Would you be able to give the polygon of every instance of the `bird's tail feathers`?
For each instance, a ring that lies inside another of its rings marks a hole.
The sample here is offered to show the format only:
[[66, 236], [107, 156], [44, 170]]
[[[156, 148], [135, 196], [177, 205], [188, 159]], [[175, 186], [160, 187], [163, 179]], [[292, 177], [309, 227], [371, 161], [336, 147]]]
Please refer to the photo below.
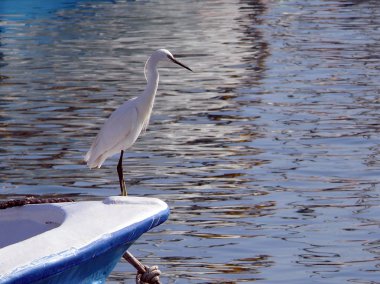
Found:
[[90, 169], [93, 168], [100, 168], [103, 161], [100, 164], [99, 158], [101, 157], [95, 157], [95, 155], [93, 155], [93, 152], [91, 148], [84, 157], [84, 161], [88, 164], [87, 165]]
[[103, 153], [98, 153], [91, 148], [85, 156], [84, 159], [86, 161], [89, 168], [100, 168], [106, 159], [114, 154], [118, 152], [119, 151], [106, 151]]

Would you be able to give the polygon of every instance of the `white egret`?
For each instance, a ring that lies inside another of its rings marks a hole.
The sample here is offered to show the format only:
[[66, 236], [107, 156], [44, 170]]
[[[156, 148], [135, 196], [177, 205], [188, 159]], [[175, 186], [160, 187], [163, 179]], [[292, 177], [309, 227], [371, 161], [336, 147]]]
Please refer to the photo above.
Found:
[[176, 60], [172, 54], [167, 49], [158, 49], [150, 56], [145, 65], [144, 71], [147, 84], [143, 92], [139, 97], [131, 99], [127, 101], [114, 111], [102, 127], [91, 147], [84, 158], [90, 168], [100, 167], [107, 158], [117, 153], [121, 153], [117, 167], [121, 192], [123, 196], [127, 196], [127, 192], [123, 175], [123, 170], [122, 163], [124, 151], [133, 145], [140, 134], [147, 128], [151, 114], [156, 93], [158, 87], [159, 77], [157, 66], [160, 61], [170, 61], [192, 71], [190, 68]]

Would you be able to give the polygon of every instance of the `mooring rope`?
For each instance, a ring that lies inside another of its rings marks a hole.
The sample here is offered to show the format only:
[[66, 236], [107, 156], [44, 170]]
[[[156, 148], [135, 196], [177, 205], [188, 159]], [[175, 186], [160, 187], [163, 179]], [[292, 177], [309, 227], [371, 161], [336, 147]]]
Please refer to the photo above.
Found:
[[21, 199], [17, 199], [6, 201], [0, 202], [0, 209], [5, 209], [19, 206], [23, 206], [29, 204], [34, 204], [53, 203], [72, 202], [74, 202], [74, 200], [69, 198], [44, 198], [26, 197], [28, 198]]
[[132, 266], [134, 266], [137, 271], [136, 278], [136, 284], [162, 284], [159, 280], [159, 276], [161, 275], [161, 271], [158, 268], [158, 266], [154, 266], [150, 267], [144, 265], [131, 254], [130, 252], [126, 251], [123, 256], [123, 258], [129, 262]]
[[158, 266], [154, 266], [150, 267], [146, 266], [145, 265], [146, 271], [145, 273], [141, 274], [138, 272], [137, 271], [136, 278], [136, 284], [145, 284], [162, 283], [159, 281], [159, 277], [161, 273], [161, 272], [158, 268]]

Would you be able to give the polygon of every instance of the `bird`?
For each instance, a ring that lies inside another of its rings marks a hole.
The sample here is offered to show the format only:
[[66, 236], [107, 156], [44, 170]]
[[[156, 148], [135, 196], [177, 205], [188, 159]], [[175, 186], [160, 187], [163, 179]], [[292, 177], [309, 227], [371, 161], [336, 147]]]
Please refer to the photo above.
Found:
[[144, 73], [147, 83], [145, 88], [141, 95], [126, 101], [122, 105], [112, 112], [101, 128], [90, 148], [84, 158], [85, 161], [90, 169], [95, 168], [100, 168], [107, 158], [116, 154], [120, 153], [117, 169], [121, 193], [122, 196], [128, 196], [123, 173], [123, 153], [134, 144], [137, 139], [146, 129], [149, 123], [150, 118], [159, 82], [158, 63], [162, 61], [166, 61], [174, 63], [193, 72], [191, 68], [180, 62], [166, 49], [158, 49], [152, 53], [146, 62], [144, 69]]

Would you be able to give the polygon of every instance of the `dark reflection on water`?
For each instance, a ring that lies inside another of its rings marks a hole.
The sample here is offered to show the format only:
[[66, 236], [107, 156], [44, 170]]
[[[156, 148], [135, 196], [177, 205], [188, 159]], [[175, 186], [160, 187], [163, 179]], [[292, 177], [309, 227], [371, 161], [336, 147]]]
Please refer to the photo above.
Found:
[[[74, 195], [78, 200], [98, 199], [119, 193], [115, 169], [117, 157], [112, 158], [99, 170], [88, 170], [81, 160], [101, 124], [114, 108], [140, 92], [144, 85], [143, 64], [153, 49], [167, 47], [197, 72], [191, 74], [167, 65], [161, 68], [161, 83], [149, 129], [128, 154], [125, 162], [130, 194], [160, 197], [169, 204], [172, 212], [168, 222], [140, 239], [133, 247], [133, 252], [149, 265], [160, 264], [164, 283], [242, 283], [246, 282], [287, 283], [378, 283], [380, 257], [379, 242], [379, 112], [379, 72], [380, 8], [376, 1], [167, 1], [161, 2], [99, 1], [25, 2], [21, 9], [11, 1], [3, 1], [0, 7], [0, 156], [0, 194], [3, 199], [32, 194]], [[134, 277], [132, 269], [121, 261], [107, 282], [120, 283]]]

